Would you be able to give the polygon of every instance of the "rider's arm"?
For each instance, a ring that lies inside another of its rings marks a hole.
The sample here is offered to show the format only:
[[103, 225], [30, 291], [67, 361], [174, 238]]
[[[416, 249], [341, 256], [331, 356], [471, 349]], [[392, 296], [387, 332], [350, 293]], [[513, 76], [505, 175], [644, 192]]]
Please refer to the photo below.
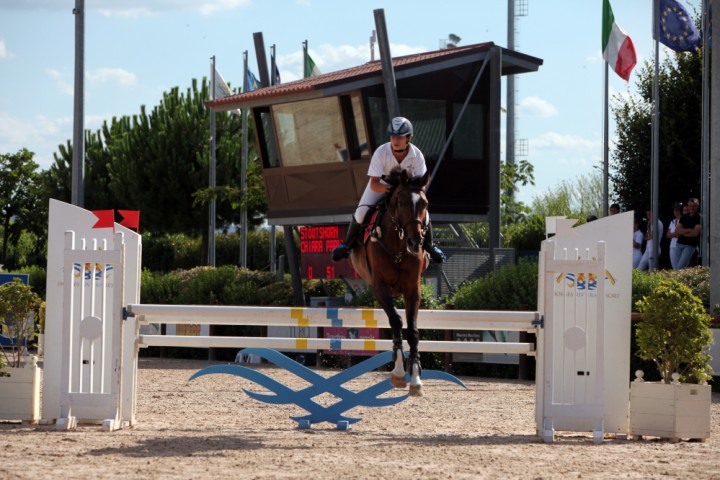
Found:
[[370, 179], [370, 186], [373, 191], [381, 193], [384, 193], [390, 190], [391, 187], [381, 182], [381, 177], [371, 176]]

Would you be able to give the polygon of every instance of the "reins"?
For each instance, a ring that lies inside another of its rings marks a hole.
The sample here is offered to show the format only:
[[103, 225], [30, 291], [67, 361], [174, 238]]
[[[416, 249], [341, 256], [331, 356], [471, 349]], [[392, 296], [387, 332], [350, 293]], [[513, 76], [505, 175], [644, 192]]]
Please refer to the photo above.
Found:
[[381, 238], [377, 238], [380, 245], [387, 254], [392, 257], [397, 265], [401, 263], [405, 256], [409, 255], [407, 250], [406, 231], [406, 226], [417, 224], [421, 226], [420, 239], [420, 248], [422, 248], [424, 238], [428, 228], [425, 220], [413, 219], [403, 224], [398, 220], [397, 207], [397, 203], [391, 212], [390, 204], [393, 196], [397, 196], [397, 186], [396, 189], [385, 202], [385, 209], [390, 218], [390, 223], [392, 227], [396, 232], [401, 243], [401, 249], [397, 254], [393, 254]]

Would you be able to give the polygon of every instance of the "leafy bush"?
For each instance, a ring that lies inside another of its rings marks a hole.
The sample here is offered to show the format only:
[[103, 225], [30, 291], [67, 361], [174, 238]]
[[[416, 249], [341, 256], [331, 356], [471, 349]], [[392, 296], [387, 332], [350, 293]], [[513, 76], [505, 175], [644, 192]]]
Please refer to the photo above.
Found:
[[671, 373], [679, 372], [681, 381], [705, 383], [713, 372], [709, 364], [711, 359], [706, 349], [712, 342], [712, 334], [709, 328], [710, 318], [699, 298], [693, 294], [689, 287], [673, 279], [665, 279], [658, 284], [652, 294], [639, 302], [638, 306], [643, 315], [642, 320], [636, 327], [636, 337], [638, 348], [637, 354], [641, 359], [654, 361], [665, 383], [671, 383]]
[[[154, 235], [145, 233], [143, 237], [143, 267], [156, 272], [167, 272], [182, 269], [191, 269], [200, 265], [203, 257], [201, 250], [208, 247], [202, 244], [200, 237], [192, 237], [182, 234], [176, 234]], [[247, 268], [255, 270], [267, 270], [269, 266], [270, 232], [266, 228], [248, 233], [247, 252]], [[216, 265], [238, 265], [240, 254], [240, 236], [236, 233], [216, 234]], [[285, 248], [281, 231], [279, 231], [276, 240], [276, 253], [278, 257], [285, 254]]]
[[12, 356], [3, 351], [5, 357], [8, 364], [13, 367], [20, 367], [22, 349], [36, 335], [35, 321], [43, 300], [33, 291], [31, 286], [23, 283], [18, 277], [13, 281], [0, 286], [0, 326], [13, 343]]
[[696, 267], [679, 270], [659, 270], [648, 272], [633, 269], [632, 286], [632, 303], [633, 311], [639, 311], [638, 302], [651, 294], [662, 280], [674, 280], [687, 286], [691, 289], [692, 293], [700, 299], [707, 311], [711, 311], [709, 304], [710, 292], [710, 273], [709, 268], [701, 267]]
[[545, 218], [537, 215], [532, 215], [522, 222], [511, 224], [504, 226], [502, 230], [503, 236], [503, 245], [508, 248], [514, 248], [518, 250], [525, 250], [540, 251], [541, 243], [546, 238], [545, 233]]
[[456, 293], [449, 301], [455, 309], [462, 310], [535, 310], [537, 306], [537, 286], [538, 264], [535, 260], [521, 258], [515, 265], [507, 266], [498, 271], [489, 273], [486, 277], [480, 278], [459, 287]]

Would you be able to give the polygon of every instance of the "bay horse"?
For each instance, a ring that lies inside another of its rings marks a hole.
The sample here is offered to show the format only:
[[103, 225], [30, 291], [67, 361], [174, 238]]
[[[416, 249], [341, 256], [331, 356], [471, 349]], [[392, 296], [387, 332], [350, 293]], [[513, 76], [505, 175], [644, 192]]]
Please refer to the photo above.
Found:
[[418, 350], [419, 336], [417, 318], [421, 300], [420, 276], [428, 266], [429, 260], [423, 248], [424, 237], [427, 230], [426, 213], [429, 205], [424, 189], [429, 179], [429, 172], [421, 177], [411, 177], [405, 170], [393, 173], [390, 179], [396, 179], [397, 185], [384, 199], [387, 208], [380, 208], [378, 222], [370, 222], [376, 226], [365, 241], [358, 241], [351, 251], [351, 261], [358, 275], [372, 287], [372, 293], [387, 315], [392, 332], [394, 368], [390, 373], [391, 384], [396, 388], [405, 388], [407, 383], [404, 365], [402, 320], [393, 304], [393, 298], [402, 295], [404, 300], [406, 325], [405, 334], [409, 347], [408, 371], [410, 375], [409, 392], [410, 396], [422, 396], [421, 368]]

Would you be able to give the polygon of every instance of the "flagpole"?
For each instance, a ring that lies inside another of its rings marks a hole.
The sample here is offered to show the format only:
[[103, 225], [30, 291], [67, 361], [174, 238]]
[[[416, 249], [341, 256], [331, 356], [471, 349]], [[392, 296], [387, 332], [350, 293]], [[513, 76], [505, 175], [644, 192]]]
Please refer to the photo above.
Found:
[[[215, 239], [215, 224], [216, 204], [214, 196], [214, 189], [216, 186], [216, 150], [216, 140], [215, 111], [211, 106], [210, 113], [210, 131], [211, 129], [210, 143], [209, 187], [211, 191], [209, 210], [208, 245], [208, 265], [212, 267], [216, 266]], [[215, 75], [215, 56], [211, 56], [211, 75], [210, 96], [211, 100], [215, 100], [215, 86], [216, 82]]]
[[609, 85], [609, 67], [607, 62], [604, 62], [604, 106], [603, 131], [603, 215], [604, 217], [608, 216], [609, 190]]
[[659, 129], [660, 115], [659, 92], [659, 46], [658, 15], [659, 11], [658, 0], [653, 0], [653, 18], [652, 22], [655, 42], [655, 57], [653, 87], [653, 107], [652, 130], [651, 180], [651, 209], [652, 215], [651, 224], [653, 244], [649, 257], [649, 270], [656, 270], [658, 267], [658, 251], [660, 234], [657, 230], [658, 222], [659, 174]]
[[[243, 142], [242, 149], [241, 170], [240, 174], [241, 178], [241, 194], [242, 198], [241, 207], [241, 237], [240, 266], [247, 269], [247, 250], [248, 220], [247, 211], [247, 176], [248, 154], [248, 107], [242, 108], [242, 136]], [[248, 51], [243, 51], [243, 92], [247, 92], [249, 88], [248, 73]]]
[[709, 199], [710, 193], [710, 79], [710, 61], [708, 36], [710, 32], [708, 25], [708, 0], [702, 0], [702, 53], [703, 57], [702, 78], [702, 107], [701, 162], [701, 206], [700, 213], [702, 225], [700, 240], [700, 252], [702, 266], [709, 267], [709, 259], [710, 207]]

